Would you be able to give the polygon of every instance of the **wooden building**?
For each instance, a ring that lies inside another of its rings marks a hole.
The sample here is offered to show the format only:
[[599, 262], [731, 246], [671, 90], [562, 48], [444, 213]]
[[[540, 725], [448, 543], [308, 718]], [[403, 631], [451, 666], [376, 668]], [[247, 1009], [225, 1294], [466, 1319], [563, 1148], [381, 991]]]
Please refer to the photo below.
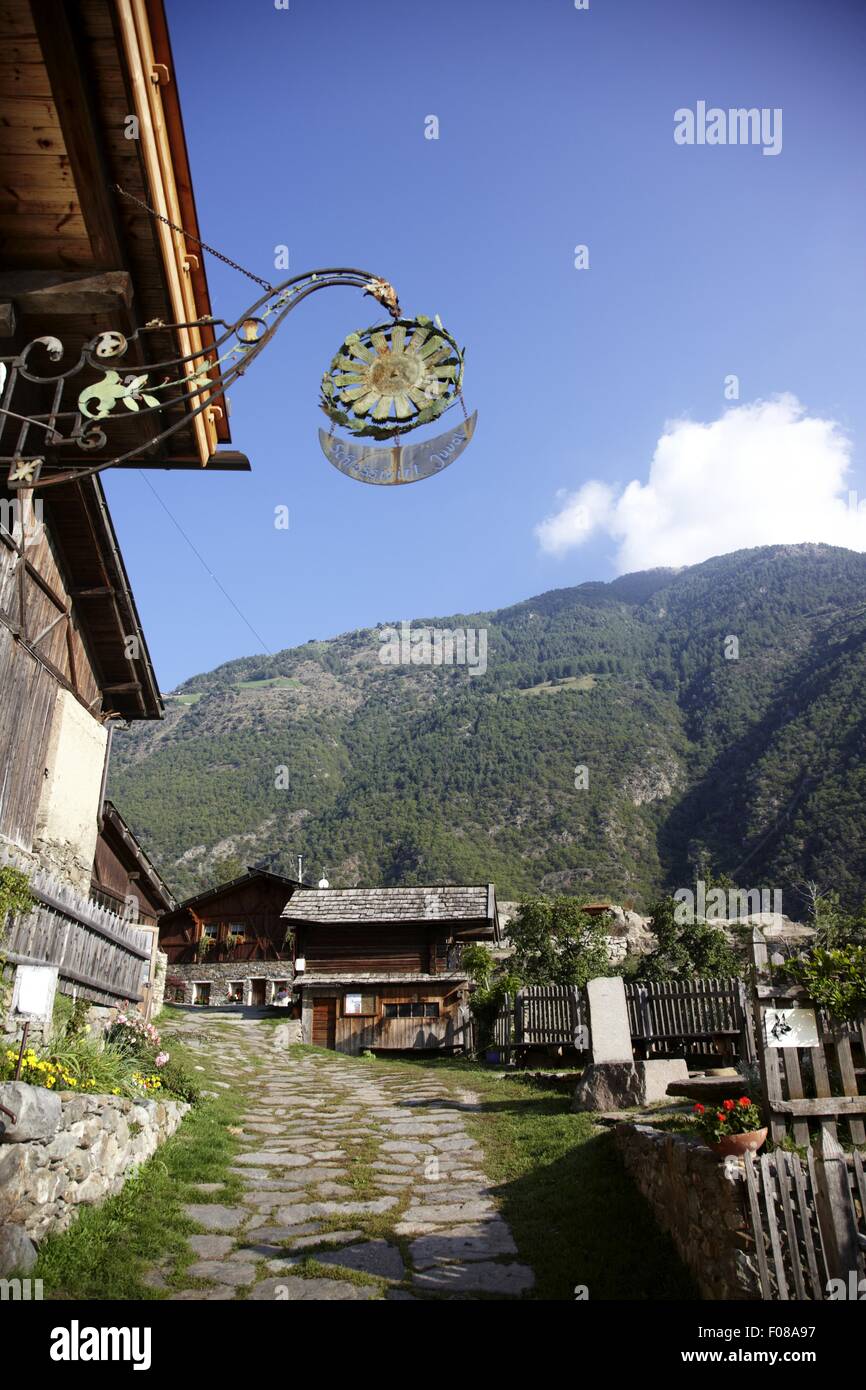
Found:
[[[200, 248], [112, 189], [115, 183], [195, 235], [198, 228], [163, 0], [5, 0], [0, 5], [0, 380], [0, 405], [7, 405], [19, 353], [38, 338], [57, 339], [63, 348], [60, 368], [77, 361], [83, 344], [108, 329], [126, 334], [145, 323], [180, 324], [212, 313]], [[87, 902], [94, 882], [99, 893], [108, 889], [131, 846], [119, 821], [110, 814], [99, 851], [100, 821], [112, 721], [161, 718], [162, 702], [99, 475], [92, 475], [33, 492], [8, 489], [7, 463], [0, 465], [0, 862], [49, 876]], [[129, 410], [105, 427], [105, 443], [86, 452], [57, 444], [45, 431], [42, 476], [134, 448], [142, 452], [127, 467], [249, 469], [245, 457], [218, 446], [230, 443], [225, 402], [193, 418], [186, 405], [182, 427], [156, 448], [153, 439], [167, 422]], [[150, 360], [170, 359], [208, 345], [211, 330], [179, 327], [153, 333], [148, 342]], [[123, 932], [81, 911], [70, 929], [94, 938], [101, 933], [103, 955]], [[14, 458], [25, 425], [0, 412], [0, 457]], [[163, 890], [138, 860], [141, 907], [152, 916]], [[46, 389], [18, 374], [27, 412], [44, 412]], [[60, 976], [68, 983], [73, 974], [71, 938]], [[114, 986], [109, 972], [92, 997], [110, 997]], [[134, 343], [123, 363], [133, 373], [141, 359]], [[64, 388], [75, 396], [87, 382], [73, 376]], [[43, 352], [37, 369], [50, 376], [52, 365]]]
[[161, 918], [159, 926], [159, 946], [168, 958], [168, 996], [176, 1002], [206, 1005], [233, 1003], [264, 1005], [270, 1003], [281, 989], [290, 989], [294, 971], [291, 936], [281, 915], [297, 886], [296, 880], [252, 867], [244, 875], [192, 897]]
[[468, 978], [461, 966], [462, 947], [469, 941], [496, 942], [498, 933], [495, 891], [493, 885], [322, 889], [298, 888], [281, 915], [294, 936], [295, 989], [302, 999], [302, 1032], [304, 1041], [353, 1054], [363, 1050], [452, 1049], [462, 1046], [462, 1021], [468, 994]]
[[112, 802], [108, 799], [103, 805], [95, 854], [90, 894], [92, 900], [118, 913], [130, 916], [132, 920], [155, 927], [159, 918], [176, 907], [176, 900], [126, 822]]

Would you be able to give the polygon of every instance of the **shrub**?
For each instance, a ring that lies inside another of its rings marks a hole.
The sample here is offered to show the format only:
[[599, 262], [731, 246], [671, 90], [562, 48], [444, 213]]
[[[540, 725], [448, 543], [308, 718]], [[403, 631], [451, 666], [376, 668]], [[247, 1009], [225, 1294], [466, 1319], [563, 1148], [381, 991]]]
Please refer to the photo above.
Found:
[[743, 963], [728, 943], [722, 928], [702, 920], [682, 923], [677, 920], [677, 903], [671, 896], [657, 901], [650, 909], [651, 928], [657, 943], [653, 951], [643, 959], [637, 973], [639, 978], [650, 980], [692, 977], [732, 977], [742, 973]]
[[560, 895], [523, 900], [508, 926], [507, 933], [514, 948], [513, 966], [523, 983], [544, 985], [556, 983], [583, 987], [589, 979], [611, 973], [606, 942], [606, 922], [584, 912], [579, 899]]
[[22, 871], [11, 866], [2, 866], [0, 870], [0, 941], [2, 941], [10, 915], [22, 915], [27, 913], [35, 906], [35, 900], [29, 888], [29, 881]]
[[187, 1102], [193, 1105], [198, 1104], [202, 1097], [200, 1086], [188, 1070], [181, 1064], [177, 1062], [169, 1062], [161, 1068], [159, 1075], [162, 1082], [164, 1092], [170, 1096]]
[[866, 1009], [866, 946], [850, 944], [834, 949], [818, 946], [802, 957], [788, 962], [786, 968], [792, 978], [804, 986], [813, 1002], [826, 1010], [839, 1022], [855, 1021]]

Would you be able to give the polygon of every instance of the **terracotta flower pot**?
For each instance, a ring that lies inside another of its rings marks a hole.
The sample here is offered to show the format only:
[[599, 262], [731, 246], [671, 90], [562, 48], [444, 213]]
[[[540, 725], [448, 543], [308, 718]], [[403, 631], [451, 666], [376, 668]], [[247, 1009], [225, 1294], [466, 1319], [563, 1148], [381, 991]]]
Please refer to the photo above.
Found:
[[719, 1156], [724, 1157], [731, 1155], [740, 1157], [749, 1151], [755, 1153], [762, 1147], [766, 1140], [768, 1132], [768, 1127], [756, 1130], [727, 1136], [718, 1142], [709, 1145]]

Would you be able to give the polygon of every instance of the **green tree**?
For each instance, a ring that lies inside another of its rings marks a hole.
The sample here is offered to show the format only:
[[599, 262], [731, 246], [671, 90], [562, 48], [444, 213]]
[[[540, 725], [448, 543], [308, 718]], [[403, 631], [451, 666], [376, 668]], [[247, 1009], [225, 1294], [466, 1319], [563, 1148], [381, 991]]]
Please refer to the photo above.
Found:
[[834, 950], [817, 945], [805, 956], [788, 964], [788, 970], [792, 977], [804, 986], [813, 1002], [829, 1011], [834, 1018], [840, 1021], [853, 1022], [861, 1018], [866, 1010], [866, 947], [849, 943]]
[[590, 978], [610, 973], [604, 920], [584, 912], [578, 899], [562, 895], [524, 899], [508, 927], [508, 936], [514, 948], [513, 967], [526, 984], [567, 984], [583, 987]]
[[482, 1054], [493, 1042], [495, 1020], [508, 995], [514, 995], [523, 982], [510, 961], [508, 968], [499, 966], [489, 949], [480, 943], [468, 943], [463, 949], [461, 961], [474, 985], [470, 1000], [470, 1009], [478, 1025], [477, 1051]]
[[677, 920], [677, 909], [682, 906], [672, 896], [658, 899], [651, 909], [651, 929], [657, 943], [655, 949], [645, 957], [637, 973], [639, 978], [650, 980], [699, 976], [732, 976], [742, 974], [743, 964], [729, 943], [723, 930], [705, 921], [697, 920], [681, 922]]

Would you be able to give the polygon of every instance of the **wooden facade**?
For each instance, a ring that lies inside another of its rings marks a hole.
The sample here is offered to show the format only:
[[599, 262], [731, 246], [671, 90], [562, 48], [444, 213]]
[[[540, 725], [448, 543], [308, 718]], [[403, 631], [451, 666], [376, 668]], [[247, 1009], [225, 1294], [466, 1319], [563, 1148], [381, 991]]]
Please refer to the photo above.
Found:
[[282, 914], [293, 935], [296, 972], [294, 986], [302, 1001], [303, 1037], [309, 1042], [349, 1054], [368, 1050], [452, 1050], [464, 1045], [463, 1029], [469, 981], [461, 966], [462, 946], [469, 941], [495, 942], [498, 933], [494, 885], [460, 886], [450, 885], [408, 888], [296, 890]]
[[288, 978], [291, 979], [292, 944], [281, 915], [296, 886], [295, 880], [252, 867], [245, 875], [189, 899], [160, 919], [158, 944], [168, 957], [170, 967], [204, 964], [215, 965], [261, 961], [285, 961], [289, 963]]
[[[41, 336], [60, 340], [64, 368], [77, 359], [84, 344], [104, 330], [130, 331], [150, 321], [176, 326], [212, 313], [200, 248], [113, 190], [116, 183], [195, 235], [198, 227], [163, 0], [4, 0], [0, 7], [0, 362], [13, 362], [24, 347]], [[99, 476], [82, 477], [44, 490], [10, 491], [4, 464], [0, 470], [0, 841], [6, 859], [30, 874], [49, 873], [87, 901], [88, 888], [105, 913], [121, 899], [138, 898], [141, 920], [153, 920], [173, 900], [115, 812], [100, 820], [112, 721], [161, 718], [160, 694]], [[230, 442], [225, 403], [217, 402], [154, 450], [152, 440], [167, 422], [129, 412], [107, 430], [105, 445], [85, 453], [44, 440], [43, 478], [78, 461], [84, 466], [127, 449], [140, 451], [126, 466], [248, 470], [244, 456], [218, 447]], [[152, 360], [174, 358], [211, 342], [211, 330], [177, 327], [154, 333], [147, 344]], [[68, 909], [60, 958], [81, 975], [72, 937], [79, 927], [108, 947], [105, 924]], [[25, 381], [15, 407], [38, 414], [46, 409], [45, 388]], [[0, 413], [0, 455], [14, 455], [22, 423]], [[72, 377], [53, 407], [70, 410], [86, 380]], [[122, 364], [133, 372], [142, 359], [135, 343]], [[110, 970], [101, 972], [101, 992], [111, 994]], [[50, 361], [30, 363], [50, 375]]]
[[162, 915], [176, 907], [175, 899], [113, 803], [107, 800], [103, 806], [99, 835], [97, 841], [90, 895], [93, 900], [123, 915], [135, 903], [133, 920], [155, 926]]

